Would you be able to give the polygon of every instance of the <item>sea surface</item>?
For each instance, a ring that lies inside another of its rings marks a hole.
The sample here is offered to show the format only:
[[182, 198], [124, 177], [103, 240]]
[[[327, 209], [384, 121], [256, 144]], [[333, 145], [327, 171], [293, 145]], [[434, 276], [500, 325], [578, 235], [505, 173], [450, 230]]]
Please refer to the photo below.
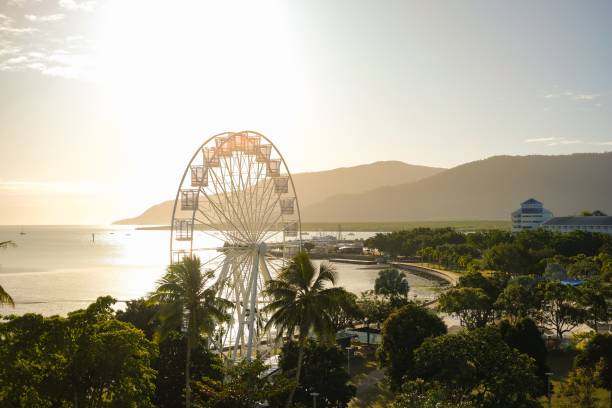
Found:
[[[86, 307], [99, 296], [110, 295], [118, 300], [117, 308], [125, 307], [125, 301], [145, 296], [153, 290], [156, 282], [163, 274], [169, 262], [170, 231], [164, 230], [139, 230], [134, 226], [26, 226], [22, 228], [17, 226], [0, 226], [0, 242], [10, 240], [16, 243], [17, 247], [0, 250], [0, 285], [12, 296], [16, 303], [15, 308], [1, 307], [0, 314], [20, 314], [32, 312], [48, 315], [65, 315], [71, 311]], [[373, 288], [380, 267], [339, 264], [334, 264], [338, 270], [339, 280], [338, 284], [357, 294]], [[421, 298], [432, 298], [435, 294], [439, 284], [415, 275], [408, 275], [412, 295]], [[349, 238], [367, 238], [375, 233], [359, 232], [351, 233], [347, 231], [344, 235], [352, 234]]]

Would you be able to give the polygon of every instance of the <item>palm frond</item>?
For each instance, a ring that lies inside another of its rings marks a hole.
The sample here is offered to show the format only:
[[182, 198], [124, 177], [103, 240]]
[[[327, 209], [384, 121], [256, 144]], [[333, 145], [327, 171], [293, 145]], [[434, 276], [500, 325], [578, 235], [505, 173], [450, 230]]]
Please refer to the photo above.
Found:
[[12, 306], [13, 308], [14, 306], [14, 302], [11, 296], [0, 286], [0, 305], [4, 305], [3, 304]]

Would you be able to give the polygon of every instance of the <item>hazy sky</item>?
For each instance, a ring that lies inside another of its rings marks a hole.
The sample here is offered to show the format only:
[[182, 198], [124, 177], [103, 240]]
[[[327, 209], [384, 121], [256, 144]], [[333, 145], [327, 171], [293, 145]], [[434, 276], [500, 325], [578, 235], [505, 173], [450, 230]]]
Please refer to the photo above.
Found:
[[612, 1], [362, 1], [356, 0], [250, 1], [156, 1], [0, 0], [0, 224], [101, 223], [138, 214], [149, 205], [172, 196], [189, 156], [206, 137], [223, 131], [251, 129], [265, 133], [280, 149], [294, 173], [393, 159], [410, 163], [448, 167], [498, 154], [564, 154], [574, 152], [612, 150]]

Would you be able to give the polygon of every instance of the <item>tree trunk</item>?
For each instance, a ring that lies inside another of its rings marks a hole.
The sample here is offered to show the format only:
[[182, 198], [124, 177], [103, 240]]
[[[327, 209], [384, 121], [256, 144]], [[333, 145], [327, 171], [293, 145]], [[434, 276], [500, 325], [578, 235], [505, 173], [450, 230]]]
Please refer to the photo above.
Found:
[[299, 384], [305, 349], [304, 341], [300, 338], [298, 358], [297, 364], [296, 375], [295, 379], [296, 383], [292, 389], [290, 393], [286, 404], [286, 408], [290, 408], [293, 403], [293, 399], [297, 388]]
[[191, 342], [190, 337], [188, 332], [187, 335], [187, 342], [186, 340], [187, 346], [186, 354], [185, 377], [186, 386], [185, 393], [185, 404], [186, 408], [190, 408], [190, 399], [191, 395], [190, 384], [190, 369], [191, 347]]

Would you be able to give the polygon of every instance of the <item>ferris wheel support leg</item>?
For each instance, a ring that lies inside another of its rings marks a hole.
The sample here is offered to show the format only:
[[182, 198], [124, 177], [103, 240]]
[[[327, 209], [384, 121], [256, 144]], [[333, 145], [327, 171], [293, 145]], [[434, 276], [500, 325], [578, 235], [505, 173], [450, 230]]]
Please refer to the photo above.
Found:
[[255, 313], [257, 294], [257, 281], [259, 269], [259, 259], [260, 255], [258, 250], [254, 255], [253, 264], [253, 268], [251, 276], [251, 291], [250, 295], [249, 316], [248, 324], [249, 330], [247, 348], [247, 353], [246, 357], [247, 361], [252, 361], [253, 346], [254, 338], [254, 333]]

